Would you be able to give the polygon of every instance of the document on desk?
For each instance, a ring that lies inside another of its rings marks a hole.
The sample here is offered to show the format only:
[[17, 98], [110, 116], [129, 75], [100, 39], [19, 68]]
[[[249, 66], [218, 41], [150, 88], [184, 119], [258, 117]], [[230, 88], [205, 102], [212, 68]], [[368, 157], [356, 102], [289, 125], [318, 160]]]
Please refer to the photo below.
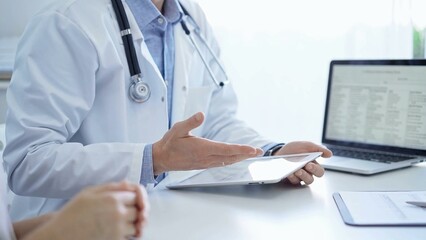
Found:
[[333, 196], [344, 222], [350, 225], [371, 225], [382, 226], [386, 225], [399, 226], [407, 225], [414, 226], [426, 226], [426, 208], [412, 205], [407, 203], [407, 201], [426, 201], [426, 191], [408, 191], [386, 192], [359, 192], [344, 191], [334, 193]]

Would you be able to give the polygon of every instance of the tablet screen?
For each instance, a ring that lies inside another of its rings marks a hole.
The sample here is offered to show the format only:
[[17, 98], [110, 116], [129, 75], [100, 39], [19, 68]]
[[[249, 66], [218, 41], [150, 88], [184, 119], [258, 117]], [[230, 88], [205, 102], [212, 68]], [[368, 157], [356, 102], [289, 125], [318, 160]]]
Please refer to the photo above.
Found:
[[304, 154], [286, 155], [282, 156], [264, 157], [252, 158], [231, 165], [207, 169], [178, 183], [168, 185], [169, 188], [187, 187], [196, 186], [215, 186], [224, 185], [247, 184], [254, 184], [275, 183], [285, 178], [311, 161], [321, 155], [321, 153], [306, 153]]

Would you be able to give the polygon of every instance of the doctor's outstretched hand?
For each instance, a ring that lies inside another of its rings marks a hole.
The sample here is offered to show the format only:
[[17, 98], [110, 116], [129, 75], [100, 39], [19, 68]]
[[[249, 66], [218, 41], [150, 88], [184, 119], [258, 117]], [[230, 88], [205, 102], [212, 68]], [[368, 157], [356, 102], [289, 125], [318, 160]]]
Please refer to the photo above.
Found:
[[[322, 146], [315, 144], [311, 142], [303, 141], [295, 141], [286, 144], [273, 155], [295, 154], [299, 153], [312, 152], [323, 152], [322, 157], [328, 158], [332, 156], [332, 152], [328, 149]], [[287, 177], [287, 180], [293, 184], [299, 184], [303, 181], [307, 185], [311, 184], [314, 180], [314, 176], [317, 177], [322, 177], [324, 174], [324, 168], [315, 161], [307, 163], [302, 169], [297, 171], [293, 174]]]
[[253, 157], [264, 154], [261, 149], [246, 145], [222, 143], [191, 135], [190, 131], [200, 126], [204, 120], [204, 113], [198, 112], [189, 118], [183, 121], [177, 123], [165, 134], [161, 140], [153, 144], [153, 161], [154, 173], [157, 175], [166, 171], [189, 170], [202, 169], [221, 166], [228, 165]]

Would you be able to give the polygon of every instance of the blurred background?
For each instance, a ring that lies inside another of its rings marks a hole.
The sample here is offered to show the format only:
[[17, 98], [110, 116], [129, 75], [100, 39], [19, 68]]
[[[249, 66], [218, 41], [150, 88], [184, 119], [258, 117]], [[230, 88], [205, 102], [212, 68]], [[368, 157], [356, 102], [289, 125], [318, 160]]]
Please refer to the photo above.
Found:
[[[334, 59], [424, 58], [425, 54], [426, 0], [302, 0], [298, 1], [282, 0], [197, 0], [204, 10], [214, 30], [222, 49], [222, 59], [237, 92], [240, 104], [239, 116], [263, 134], [277, 141], [308, 140], [320, 142], [328, 71], [330, 61]], [[0, 123], [4, 121], [5, 100], [4, 96], [8, 82], [6, 73], [13, 68], [13, 60], [16, 44], [27, 22], [34, 13], [51, 2], [64, 0], [0, 0], [0, 80]]]

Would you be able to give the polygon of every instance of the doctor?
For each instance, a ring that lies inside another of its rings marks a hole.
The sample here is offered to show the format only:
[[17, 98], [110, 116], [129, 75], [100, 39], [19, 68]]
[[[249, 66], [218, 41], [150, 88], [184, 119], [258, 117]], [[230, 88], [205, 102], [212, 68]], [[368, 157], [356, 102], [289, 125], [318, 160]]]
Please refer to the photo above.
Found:
[[[280, 154], [313, 151], [322, 151], [325, 158], [332, 154], [329, 150], [309, 142], [294, 142], [283, 145], [264, 138], [235, 117], [237, 102], [234, 91], [219, 62], [220, 51], [210, 26], [198, 5], [188, 0], [125, 0], [64, 0], [38, 14], [29, 23], [18, 46], [14, 73], [7, 94], [9, 110], [6, 119], [6, 132], [7, 142], [4, 159], [10, 187], [17, 195], [12, 205], [11, 214], [14, 219], [20, 219], [59, 209], [68, 199], [86, 186], [113, 181], [127, 180], [149, 185], [159, 181], [167, 171], [197, 169], [226, 165], [262, 154]], [[314, 176], [321, 177], [325, 171], [317, 163], [311, 163], [287, 179], [294, 184], [304, 181], [310, 185]]]

